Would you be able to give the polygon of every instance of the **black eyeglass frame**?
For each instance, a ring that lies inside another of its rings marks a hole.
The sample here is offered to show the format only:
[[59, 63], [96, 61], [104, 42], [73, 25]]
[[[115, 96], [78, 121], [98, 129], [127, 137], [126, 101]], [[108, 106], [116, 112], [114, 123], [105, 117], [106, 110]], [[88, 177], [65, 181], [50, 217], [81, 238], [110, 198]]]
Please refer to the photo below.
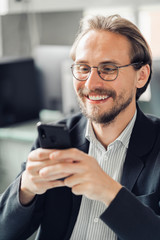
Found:
[[[71, 65], [71, 69], [73, 77], [77, 80], [80, 81], [86, 81], [90, 76], [92, 67], [93, 68], [97, 68], [97, 72], [100, 78], [105, 81], [112, 81], [116, 80], [117, 76], [118, 78], [119, 70], [120, 68], [124, 68], [129, 66], [140, 65], [141, 68], [143, 63], [144, 62], [134, 62], [136, 63], [131, 63], [126, 65], [118, 66], [114, 64], [108, 63], [103, 63], [99, 65], [96, 67], [97, 66], [90, 67], [89, 65], [81, 63], [77, 64], [75, 63]], [[114, 66], [117, 71], [117, 74], [115, 78], [111, 80], [106, 80], [102, 78], [99, 71], [98, 70], [99, 66], [103, 66], [101, 65], [110, 65]], [[83, 65], [89, 67], [90, 71], [89, 70], [89, 74], [87, 78], [82, 80], [75, 77], [73, 71], [73, 67], [76, 65]]]

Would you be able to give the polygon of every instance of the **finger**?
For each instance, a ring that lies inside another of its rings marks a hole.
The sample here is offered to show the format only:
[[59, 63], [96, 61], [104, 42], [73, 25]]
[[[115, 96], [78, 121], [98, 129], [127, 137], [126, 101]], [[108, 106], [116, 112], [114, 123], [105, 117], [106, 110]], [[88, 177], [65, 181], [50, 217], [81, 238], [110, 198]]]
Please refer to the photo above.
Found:
[[72, 192], [76, 195], [84, 195], [88, 198], [96, 200], [98, 200], [100, 194], [101, 193], [97, 191], [96, 193], [95, 189], [95, 185], [91, 184], [93, 183], [88, 182], [87, 183], [79, 184], [73, 186], [72, 188]]
[[85, 153], [75, 148], [71, 148], [73, 149], [56, 150], [55, 150], [50, 154], [50, 158], [53, 159], [62, 160], [69, 159], [73, 161], [78, 161], [76, 162], [84, 160], [84, 158], [88, 158], [88, 155]]
[[72, 187], [72, 193], [74, 193], [76, 195], [86, 195], [84, 190], [84, 186], [82, 184], [78, 184]]
[[64, 187], [65, 185], [64, 186], [64, 181], [62, 180], [54, 180], [56, 181], [51, 181], [47, 183], [47, 189], [50, 189], [58, 187]]
[[72, 175], [66, 178], [65, 178], [64, 182], [65, 186], [72, 188], [73, 186], [84, 183], [86, 181], [84, 177], [84, 174], [74, 174], [76, 175]]
[[34, 176], [38, 176], [39, 174], [40, 169], [44, 167], [46, 167], [46, 161], [44, 162], [45, 161], [38, 162], [40, 161], [30, 162], [28, 160], [26, 167], [26, 171], [30, 174]]
[[46, 159], [42, 161], [28, 161], [26, 167], [26, 169], [30, 174], [37, 175], [39, 174], [39, 170], [47, 166], [52, 164], [51, 161], [52, 160]]
[[[51, 151], [53, 152], [53, 150], [42, 151], [44, 150], [42, 149], [36, 149], [39, 151], [33, 151], [32, 155], [31, 153], [31, 159], [30, 156], [27, 162], [26, 168], [29, 173], [33, 175], [37, 175], [38, 176], [40, 169], [47, 167], [48, 167], [52, 166], [60, 161], [61, 162], [63, 162], [64, 160], [62, 159], [63, 160], [51, 159], [49, 158], [50, 154]], [[71, 163], [74, 161], [71, 159], [65, 159], [65, 163], [66, 162]], [[42, 158], [41, 160], [37, 159], [38, 158]], [[41, 155], [39, 156], [37, 157], [37, 155]], [[43, 158], [44, 156], [46, 158]]]
[[55, 150], [51, 149], [45, 149], [39, 148], [35, 150], [34, 150], [31, 152], [30, 153], [28, 157], [28, 160], [31, 161], [42, 161], [46, 159], [49, 159], [50, 154]]
[[43, 174], [39, 175], [41, 179], [41, 181], [52, 181], [59, 180], [63, 180], [68, 177], [70, 176], [70, 174], [62, 173], [58, 174], [53, 174], [49, 176], [43, 176], [41, 175]]
[[79, 166], [82, 165], [78, 163], [62, 162], [63, 163], [58, 163], [54, 165], [50, 166], [47, 166], [41, 169], [40, 168], [39, 174], [43, 177], [48, 177], [53, 176], [59, 174], [63, 174], [61, 173], [69, 175], [77, 173], [83, 172], [83, 168]]
[[56, 180], [56, 181], [39, 182], [34, 184], [33, 186], [32, 184], [32, 192], [34, 192], [36, 194], [42, 194], [46, 192], [47, 190], [58, 187], [62, 187], [64, 186], [64, 182], [60, 180]]

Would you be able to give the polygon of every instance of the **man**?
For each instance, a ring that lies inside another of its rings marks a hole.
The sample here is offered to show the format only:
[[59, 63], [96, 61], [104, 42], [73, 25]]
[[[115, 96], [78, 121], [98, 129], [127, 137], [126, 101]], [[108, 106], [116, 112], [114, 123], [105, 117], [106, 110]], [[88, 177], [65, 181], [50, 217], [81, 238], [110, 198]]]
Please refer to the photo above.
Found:
[[[61, 239], [81, 240], [88, 239], [113, 240], [117, 239], [130, 240], [156, 240], [160, 239], [160, 156], [160, 120], [154, 117], [148, 117], [143, 114], [136, 103], [141, 94], [145, 91], [150, 80], [152, 62], [149, 48], [145, 40], [135, 25], [117, 15], [108, 17], [98, 16], [83, 20], [80, 32], [72, 47], [71, 55], [74, 62], [72, 68], [74, 86], [83, 115], [78, 114], [64, 121], [69, 129], [72, 144], [72, 148], [63, 150], [49, 149], [41, 149], [37, 140], [28, 158], [26, 165], [24, 164], [22, 173], [1, 197], [0, 210], [1, 208], [0, 227], [1, 240], [24, 240], [39, 228], [37, 240]], [[65, 177], [64, 181], [58, 180]]]

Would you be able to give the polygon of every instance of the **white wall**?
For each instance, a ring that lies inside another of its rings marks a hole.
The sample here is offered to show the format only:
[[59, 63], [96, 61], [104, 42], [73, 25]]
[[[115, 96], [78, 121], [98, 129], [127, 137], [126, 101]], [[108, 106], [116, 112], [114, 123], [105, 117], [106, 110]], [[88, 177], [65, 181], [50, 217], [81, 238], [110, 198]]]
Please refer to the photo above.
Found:
[[82, 1], [76, 0], [23, 0], [19, 1], [13, 0], [6, 0], [4, 1], [8, 1], [9, 9], [10, 12], [14, 12], [31, 11], [40, 11], [38, 12], [47, 11], [63, 11], [80, 10], [91, 7], [108, 6], [115, 6], [130, 5], [134, 6], [150, 4], [158, 4], [160, 0], [132, 0], [134, 1], [128, 0], [98, 0], [100, 1], [94, 0], [80, 0]]
[[33, 48], [37, 45], [70, 45], [72, 44], [79, 25], [79, 21], [82, 16], [82, 11], [71, 11], [69, 12], [46, 12], [34, 14], [30, 13], [30, 14], [25, 13], [17, 14], [8, 14], [1, 17], [1, 32], [0, 36], [2, 37], [0, 41], [0, 55], [2, 55], [2, 48], [3, 50], [3, 56], [7, 57], [12, 56], [20, 57], [27, 56], [31, 56]]

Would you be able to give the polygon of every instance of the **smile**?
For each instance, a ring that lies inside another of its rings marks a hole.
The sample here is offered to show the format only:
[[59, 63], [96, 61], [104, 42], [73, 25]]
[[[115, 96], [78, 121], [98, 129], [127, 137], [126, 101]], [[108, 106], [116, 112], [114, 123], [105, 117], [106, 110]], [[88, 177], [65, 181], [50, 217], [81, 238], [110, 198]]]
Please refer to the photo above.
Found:
[[88, 99], [96, 101], [103, 100], [107, 99], [109, 97], [104, 95], [90, 96], [89, 94]]

